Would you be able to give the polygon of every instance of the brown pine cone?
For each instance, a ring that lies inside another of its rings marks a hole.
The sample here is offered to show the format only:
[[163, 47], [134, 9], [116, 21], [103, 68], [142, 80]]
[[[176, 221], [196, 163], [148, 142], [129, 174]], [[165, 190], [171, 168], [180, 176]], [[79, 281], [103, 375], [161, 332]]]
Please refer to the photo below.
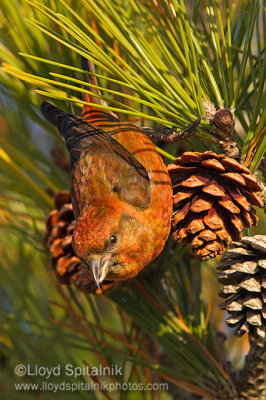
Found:
[[55, 205], [56, 209], [50, 212], [46, 222], [46, 230], [45, 241], [50, 250], [51, 258], [51, 265], [57, 279], [61, 283], [69, 285], [73, 284], [80, 290], [92, 293], [99, 294], [110, 289], [116, 289], [117, 283], [109, 281], [104, 281], [100, 290], [97, 286], [90, 271], [87, 267], [82, 264], [80, 260], [75, 254], [72, 247], [72, 235], [75, 225], [73, 210], [70, 193], [67, 191], [61, 191], [55, 197]]
[[223, 309], [225, 309], [232, 315], [226, 319], [227, 326], [236, 328], [235, 332], [239, 337], [248, 331], [250, 339], [265, 339], [266, 335], [266, 236], [262, 235], [256, 235], [253, 237], [243, 237], [241, 242], [233, 243], [218, 265], [218, 281], [224, 285], [223, 289], [219, 293], [220, 296], [227, 299], [219, 306]]
[[248, 354], [245, 359], [245, 365], [243, 369], [240, 374], [239, 378], [238, 387], [240, 395], [240, 400], [261, 400], [266, 399], [266, 340], [258, 342], [252, 342], [250, 350]]
[[200, 153], [196, 152], [186, 152], [175, 160], [173, 164], [168, 165], [168, 171], [172, 180], [174, 213], [172, 219], [173, 238], [183, 243], [190, 243], [193, 254], [197, 255], [202, 260], [207, 260], [223, 253], [233, 240], [238, 241], [245, 226], [247, 227], [256, 226], [258, 219], [256, 212], [252, 205], [263, 207], [263, 202], [258, 192], [262, 190], [256, 178], [247, 168], [231, 158], [211, 152]]

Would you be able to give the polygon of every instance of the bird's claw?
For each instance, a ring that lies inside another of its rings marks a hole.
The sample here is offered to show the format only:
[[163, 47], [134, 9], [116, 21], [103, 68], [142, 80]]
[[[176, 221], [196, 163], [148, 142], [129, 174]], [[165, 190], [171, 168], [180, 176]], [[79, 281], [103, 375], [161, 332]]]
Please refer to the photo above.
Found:
[[148, 127], [142, 127], [142, 129], [147, 135], [158, 139], [162, 141], [169, 142], [174, 142], [180, 139], [182, 139], [186, 138], [195, 134], [196, 128], [200, 123], [201, 121], [201, 117], [198, 117], [193, 123], [178, 131], [177, 132], [176, 127], [171, 128], [165, 127], [163, 127], [163, 131], [162, 133], [153, 131], [152, 128]]

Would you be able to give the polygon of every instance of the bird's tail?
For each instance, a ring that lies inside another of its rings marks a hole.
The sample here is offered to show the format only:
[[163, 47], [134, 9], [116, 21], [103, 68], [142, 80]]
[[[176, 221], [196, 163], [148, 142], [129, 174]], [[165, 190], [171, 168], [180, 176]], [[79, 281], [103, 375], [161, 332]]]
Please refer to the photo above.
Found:
[[44, 101], [41, 105], [40, 109], [45, 118], [51, 123], [57, 127], [60, 134], [65, 140], [66, 141], [68, 140], [69, 132], [72, 130], [68, 128], [83, 122], [81, 118], [69, 113], [64, 112], [54, 105], [48, 102]]
[[71, 167], [78, 161], [79, 161], [82, 151], [90, 146], [97, 140], [97, 136], [102, 135], [103, 132], [99, 129], [86, 121], [86, 120], [82, 118], [69, 113], [66, 113], [58, 108], [52, 104], [44, 101], [41, 105], [41, 111], [47, 120], [57, 127], [61, 137], [65, 140], [66, 145], [70, 154], [71, 163]]
[[59, 128], [59, 126], [65, 118], [67, 114], [68, 113], [66, 113], [58, 108], [52, 104], [48, 102], [44, 101], [45, 102], [42, 102], [40, 109], [42, 113], [47, 120], [58, 128]]

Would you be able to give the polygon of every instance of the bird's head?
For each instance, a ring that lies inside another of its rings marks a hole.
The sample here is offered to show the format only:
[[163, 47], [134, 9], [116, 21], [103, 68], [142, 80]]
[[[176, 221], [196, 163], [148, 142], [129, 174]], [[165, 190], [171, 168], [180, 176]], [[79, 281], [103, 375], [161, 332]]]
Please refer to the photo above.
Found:
[[151, 237], [151, 233], [132, 206], [126, 204], [116, 199], [99, 199], [99, 203], [94, 203], [90, 206], [79, 216], [73, 235], [72, 243], [74, 251], [84, 264], [88, 266], [98, 286], [102, 282], [106, 279], [116, 280], [127, 279], [136, 275], [149, 261], [146, 256]]

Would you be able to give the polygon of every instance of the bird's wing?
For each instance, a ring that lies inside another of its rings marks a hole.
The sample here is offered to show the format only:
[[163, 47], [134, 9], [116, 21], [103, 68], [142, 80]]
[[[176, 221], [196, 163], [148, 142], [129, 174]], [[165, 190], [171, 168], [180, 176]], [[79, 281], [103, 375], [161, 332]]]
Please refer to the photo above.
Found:
[[64, 139], [70, 154], [72, 169], [86, 154], [86, 157], [92, 157], [94, 162], [97, 163], [97, 158], [101, 159], [110, 160], [110, 169], [113, 169], [108, 177], [116, 186], [116, 181], [119, 182], [123, 181], [120, 187], [116, 187], [117, 196], [122, 200], [134, 206], [144, 209], [149, 206], [151, 199], [151, 193], [149, 176], [145, 168], [126, 148], [108, 134], [101, 129], [79, 117], [64, 112], [48, 102], [43, 102], [41, 106], [41, 111], [48, 121], [57, 126], [60, 134]]

